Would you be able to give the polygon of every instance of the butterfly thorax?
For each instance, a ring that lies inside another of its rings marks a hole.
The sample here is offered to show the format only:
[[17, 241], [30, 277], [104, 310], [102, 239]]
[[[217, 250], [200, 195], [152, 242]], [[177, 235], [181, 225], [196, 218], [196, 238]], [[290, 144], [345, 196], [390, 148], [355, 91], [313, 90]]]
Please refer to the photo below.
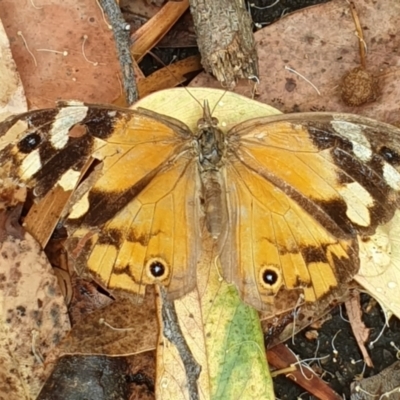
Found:
[[212, 117], [207, 100], [204, 105], [203, 119], [202, 117], [198, 122], [198, 130], [196, 135], [198, 147], [199, 162], [200, 170], [202, 171], [218, 169], [222, 164], [222, 158], [224, 155], [224, 150], [225, 146], [224, 141], [224, 134], [218, 127], [218, 120]]
[[224, 201], [221, 168], [223, 165], [223, 159], [225, 151], [224, 133], [218, 127], [218, 120], [212, 117], [207, 101], [205, 101], [203, 118], [199, 120], [198, 125], [197, 137], [198, 151], [198, 160], [200, 173], [203, 209], [207, 229], [213, 238], [217, 239], [223, 229], [222, 227], [225, 219], [226, 211], [226, 205]]

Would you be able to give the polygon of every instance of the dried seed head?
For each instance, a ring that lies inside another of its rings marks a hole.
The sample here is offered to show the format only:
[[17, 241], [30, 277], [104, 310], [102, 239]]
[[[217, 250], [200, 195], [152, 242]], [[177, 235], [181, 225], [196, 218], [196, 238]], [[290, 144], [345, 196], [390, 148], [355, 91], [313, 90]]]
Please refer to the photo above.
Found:
[[359, 106], [366, 103], [374, 101], [377, 97], [378, 88], [376, 79], [367, 71], [361, 67], [356, 67], [344, 75], [340, 86], [342, 102], [349, 106]]

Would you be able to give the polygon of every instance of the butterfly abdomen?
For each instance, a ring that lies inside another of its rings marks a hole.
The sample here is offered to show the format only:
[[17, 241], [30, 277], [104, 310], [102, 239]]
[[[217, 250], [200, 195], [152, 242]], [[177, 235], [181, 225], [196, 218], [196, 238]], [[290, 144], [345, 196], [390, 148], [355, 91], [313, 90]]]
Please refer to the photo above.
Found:
[[214, 170], [208, 170], [201, 173], [202, 192], [203, 206], [203, 210], [205, 217], [206, 227], [212, 238], [217, 239], [220, 235], [224, 228], [225, 217], [227, 212], [226, 205], [224, 198], [223, 188], [220, 171]]

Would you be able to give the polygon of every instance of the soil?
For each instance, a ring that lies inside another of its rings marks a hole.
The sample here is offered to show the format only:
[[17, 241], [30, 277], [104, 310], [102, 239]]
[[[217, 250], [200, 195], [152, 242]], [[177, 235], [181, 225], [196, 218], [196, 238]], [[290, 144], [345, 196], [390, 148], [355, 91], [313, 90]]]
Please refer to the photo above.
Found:
[[[344, 305], [338, 306], [328, 315], [328, 319], [318, 331], [318, 338], [314, 340], [307, 339], [306, 335], [312, 328], [306, 329], [295, 336], [294, 345], [290, 339], [286, 343], [301, 360], [320, 359], [320, 361], [313, 361], [308, 363], [338, 394], [346, 399], [350, 399], [350, 384], [354, 381], [376, 375], [385, 368], [394, 363], [397, 359], [398, 350], [390, 344], [393, 343], [400, 348], [400, 321], [393, 316], [379, 339], [375, 341], [381, 333], [385, 323], [384, 315], [378, 303], [367, 295], [362, 295], [361, 299], [363, 314], [363, 321], [367, 328], [371, 328], [369, 341], [366, 345], [369, 354], [374, 364], [374, 368], [366, 367], [347, 318]], [[276, 398], [294, 400], [303, 394], [302, 398], [313, 400], [313, 396], [304, 396], [304, 390], [285, 377], [278, 377], [274, 379]], [[372, 349], [368, 344], [373, 343]], [[338, 353], [334, 354], [334, 348]]]
[[[343, 305], [332, 310], [326, 322], [318, 330], [318, 339], [307, 339], [306, 334], [313, 328], [308, 328], [294, 337], [294, 345], [290, 339], [286, 344], [303, 360], [315, 359], [308, 363], [343, 398], [350, 399], [350, 384], [355, 380], [375, 375], [396, 361], [398, 350], [391, 343], [400, 348], [400, 321], [394, 316], [372, 348], [367, 348], [374, 365], [373, 368], [366, 367], [347, 318]], [[256, 30], [272, 23], [284, 15], [305, 7], [327, 2], [326, 0], [253, 0], [248, 3], [255, 4], [258, 8], [248, 5], [252, 15]], [[363, 320], [367, 328], [371, 329], [369, 343], [373, 342], [380, 335], [385, 323], [384, 314], [379, 305], [367, 295], [362, 295]], [[315, 399], [289, 379], [281, 376], [274, 379], [276, 398], [291, 400], [301, 398]], [[158, 48], [153, 51], [167, 66], [172, 60], [185, 58], [198, 52], [197, 48], [192, 47], [184, 48]], [[146, 75], [151, 73], [156, 69], [162, 67], [152, 56], [146, 56], [140, 65]], [[271, 5], [269, 8], [259, 8]], [[334, 354], [335, 348], [338, 353]]]

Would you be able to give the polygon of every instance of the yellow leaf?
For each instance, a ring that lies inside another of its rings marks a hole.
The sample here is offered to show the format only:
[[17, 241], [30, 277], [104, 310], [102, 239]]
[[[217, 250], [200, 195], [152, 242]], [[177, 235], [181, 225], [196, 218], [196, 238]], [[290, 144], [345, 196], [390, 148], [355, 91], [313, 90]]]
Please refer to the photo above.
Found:
[[367, 239], [359, 240], [360, 252], [360, 268], [359, 273], [355, 276], [355, 280], [361, 285], [375, 298], [379, 301], [381, 305], [389, 315], [393, 314], [400, 318], [400, 299], [399, 295], [400, 285], [400, 211], [396, 211], [393, 219], [386, 224], [378, 227], [374, 235]]

